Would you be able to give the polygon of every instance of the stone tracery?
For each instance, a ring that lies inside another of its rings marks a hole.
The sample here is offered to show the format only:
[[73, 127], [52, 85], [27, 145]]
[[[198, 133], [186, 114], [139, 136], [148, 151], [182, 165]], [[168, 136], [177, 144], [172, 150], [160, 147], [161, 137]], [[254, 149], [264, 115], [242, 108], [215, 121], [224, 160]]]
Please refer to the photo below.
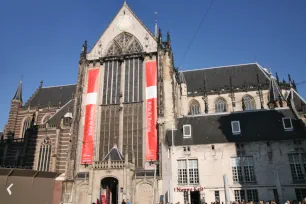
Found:
[[136, 37], [126, 32], [123, 32], [116, 37], [115, 37], [108, 49], [106, 56], [117, 56], [123, 54], [129, 54], [142, 52], [143, 50], [142, 46]]

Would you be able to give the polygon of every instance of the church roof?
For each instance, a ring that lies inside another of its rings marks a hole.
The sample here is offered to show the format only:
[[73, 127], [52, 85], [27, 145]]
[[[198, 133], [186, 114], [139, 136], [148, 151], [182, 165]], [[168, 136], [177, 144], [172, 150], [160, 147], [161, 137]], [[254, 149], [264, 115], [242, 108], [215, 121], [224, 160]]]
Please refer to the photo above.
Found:
[[38, 88], [31, 98], [27, 101], [24, 107], [26, 108], [31, 107], [47, 107], [62, 106], [72, 99], [74, 94], [76, 90], [76, 86], [77, 85], [74, 84], [70, 85], [66, 85], [58, 86], [46, 87]]
[[118, 148], [117, 145], [114, 145], [114, 146], [104, 158], [103, 161], [108, 160], [110, 158], [112, 160], [120, 160], [120, 161], [124, 160], [124, 158], [122, 154]]
[[47, 123], [49, 124], [56, 125], [60, 124], [62, 118], [65, 117], [66, 114], [69, 113], [72, 115], [74, 103], [74, 99], [69, 100], [66, 104], [64, 104], [62, 108], [57, 111], [48, 121]]
[[[177, 119], [177, 130], [174, 131], [174, 144], [178, 146], [183, 145], [214, 144], [215, 143], [242, 142], [271, 141], [302, 139], [306, 139], [306, 131], [303, 122], [297, 118], [291, 109], [283, 109], [249, 111], [229, 113], [208, 115], [204, 115], [184, 117]], [[292, 119], [293, 130], [291, 131], [285, 130], [283, 126], [283, 117], [288, 117]], [[232, 133], [231, 122], [234, 121], [239, 121], [240, 125], [241, 133], [236, 135]], [[191, 124], [191, 138], [183, 138], [183, 126], [188, 124]], [[169, 130], [166, 137], [169, 145], [171, 145], [171, 130]]]
[[221, 89], [226, 87], [230, 87], [230, 77], [232, 77], [232, 84], [234, 88], [240, 88], [244, 86], [244, 85], [255, 86], [257, 85], [257, 74], [259, 79], [259, 83], [267, 85], [269, 84], [269, 77], [266, 71], [262, 68], [256, 63], [252, 63], [250, 64], [246, 64], [227, 66], [213, 68], [201, 69], [195, 70], [183, 71], [184, 77], [187, 83], [187, 90], [189, 93], [200, 90], [204, 88], [204, 80], [205, 78], [206, 87], [207, 91]]

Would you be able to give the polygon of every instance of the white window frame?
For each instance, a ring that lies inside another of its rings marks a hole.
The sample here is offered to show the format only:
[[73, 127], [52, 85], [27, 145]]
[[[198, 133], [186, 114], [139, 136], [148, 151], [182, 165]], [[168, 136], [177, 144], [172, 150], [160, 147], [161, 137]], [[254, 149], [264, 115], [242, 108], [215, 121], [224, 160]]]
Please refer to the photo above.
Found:
[[[197, 185], [199, 185], [200, 181], [200, 179], [199, 172], [200, 174], [199, 167], [199, 163], [198, 159], [194, 159], [196, 158], [192, 159], [178, 159], [177, 161], [177, 165], [179, 161], [185, 161], [186, 167], [186, 171], [187, 175], [186, 180], [187, 178], [187, 183], [179, 183], [178, 181], [180, 180], [177, 180], [177, 181], [178, 185], [184, 186], [188, 185], [192, 186]], [[194, 183], [191, 183], [190, 180], [190, 169], [192, 169], [189, 164], [189, 160], [190, 161], [192, 160], [196, 160], [197, 166], [197, 174], [199, 175], [195, 176], [196, 172], [194, 171], [193, 173], [193, 177]], [[179, 178], [179, 173], [177, 176], [177, 179]], [[196, 179], [199, 182], [195, 182]]]
[[[283, 117], [282, 119], [284, 130], [288, 131], [292, 131], [293, 130], [292, 119], [289, 117]], [[287, 119], [291, 120], [290, 121], [290, 123], [291, 127], [287, 128], [286, 129], [285, 122], [283, 122]]]
[[[183, 138], [191, 138], [192, 132], [191, 134], [192, 129], [191, 131], [191, 125], [189, 124], [185, 125], [183, 125]], [[190, 134], [188, 135], [185, 134], [185, 127], [189, 127], [190, 129]]]
[[[231, 121], [231, 126], [233, 135], [234, 134], [240, 134], [241, 132], [240, 121]], [[234, 123], [238, 123], [239, 131], [234, 131], [233, 125]]]
[[[256, 183], [256, 174], [255, 170], [254, 157], [252, 156], [239, 156], [235, 157], [231, 157], [232, 172], [233, 180], [234, 183]], [[239, 175], [239, 170], [241, 171]], [[234, 172], [235, 170], [235, 174]], [[235, 175], [236, 173], [236, 177]], [[248, 181], [247, 179], [248, 177]]]

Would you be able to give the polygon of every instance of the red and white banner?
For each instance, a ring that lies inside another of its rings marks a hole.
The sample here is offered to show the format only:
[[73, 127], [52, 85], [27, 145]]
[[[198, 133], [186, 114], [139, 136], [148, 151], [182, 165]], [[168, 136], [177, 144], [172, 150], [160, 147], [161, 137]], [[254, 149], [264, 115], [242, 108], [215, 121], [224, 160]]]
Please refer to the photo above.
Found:
[[90, 69], [88, 72], [87, 90], [86, 101], [85, 119], [84, 130], [83, 143], [82, 150], [81, 163], [84, 164], [92, 164], [93, 157], [94, 151], [94, 131], [95, 125], [96, 107], [97, 97], [98, 85], [98, 81], [99, 69]]
[[150, 61], [146, 63], [146, 124], [147, 128], [146, 149], [146, 160], [148, 161], [153, 160], [157, 160], [157, 143], [158, 145], [157, 136], [157, 126], [156, 128], [157, 122], [157, 68], [156, 61]]

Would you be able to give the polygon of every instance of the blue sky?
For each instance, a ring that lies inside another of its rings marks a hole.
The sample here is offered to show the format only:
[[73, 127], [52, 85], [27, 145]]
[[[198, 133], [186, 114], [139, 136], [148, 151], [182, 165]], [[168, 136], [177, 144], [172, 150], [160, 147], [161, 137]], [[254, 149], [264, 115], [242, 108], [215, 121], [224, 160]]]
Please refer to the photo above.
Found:
[[[11, 100], [21, 77], [23, 74], [23, 98], [25, 102], [38, 87], [40, 80], [44, 80], [44, 86], [76, 83], [79, 56], [83, 42], [87, 40], [90, 47], [96, 42], [103, 31], [121, 7], [123, 0], [54, 0], [50, 1], [40, 0], [0, 0], [0, 68], [1, 72], [0, 87], [1, 98], [0, 105], [0, 130], [2, 130], [7, 120]], [[290, 73], [293, 79], [297, 82], [306, 80], [306, 0], [216, 0], [189, 51], [181, 65], [184, 70], [207, 67], [257, 62], [267, 68], [271, 68], [273, 73], [278, 72], [281, 79]], [[194, 0], [190, 1], [176, 0], [157, 0], [151, 1], [127, 0], [128, 4], [140, 19], [152, 30], [154, 26], [154, 12], [158, 11], [158, 21], [165, 38], [167, 30], [171, 32], [172, 43], [176, 66], [180, 62], [187, 47], [198, 26], [203, 15], [209, 5], [210, 0]], [[297, 87], [302, 96], [306, 97], [306, 83]]]

